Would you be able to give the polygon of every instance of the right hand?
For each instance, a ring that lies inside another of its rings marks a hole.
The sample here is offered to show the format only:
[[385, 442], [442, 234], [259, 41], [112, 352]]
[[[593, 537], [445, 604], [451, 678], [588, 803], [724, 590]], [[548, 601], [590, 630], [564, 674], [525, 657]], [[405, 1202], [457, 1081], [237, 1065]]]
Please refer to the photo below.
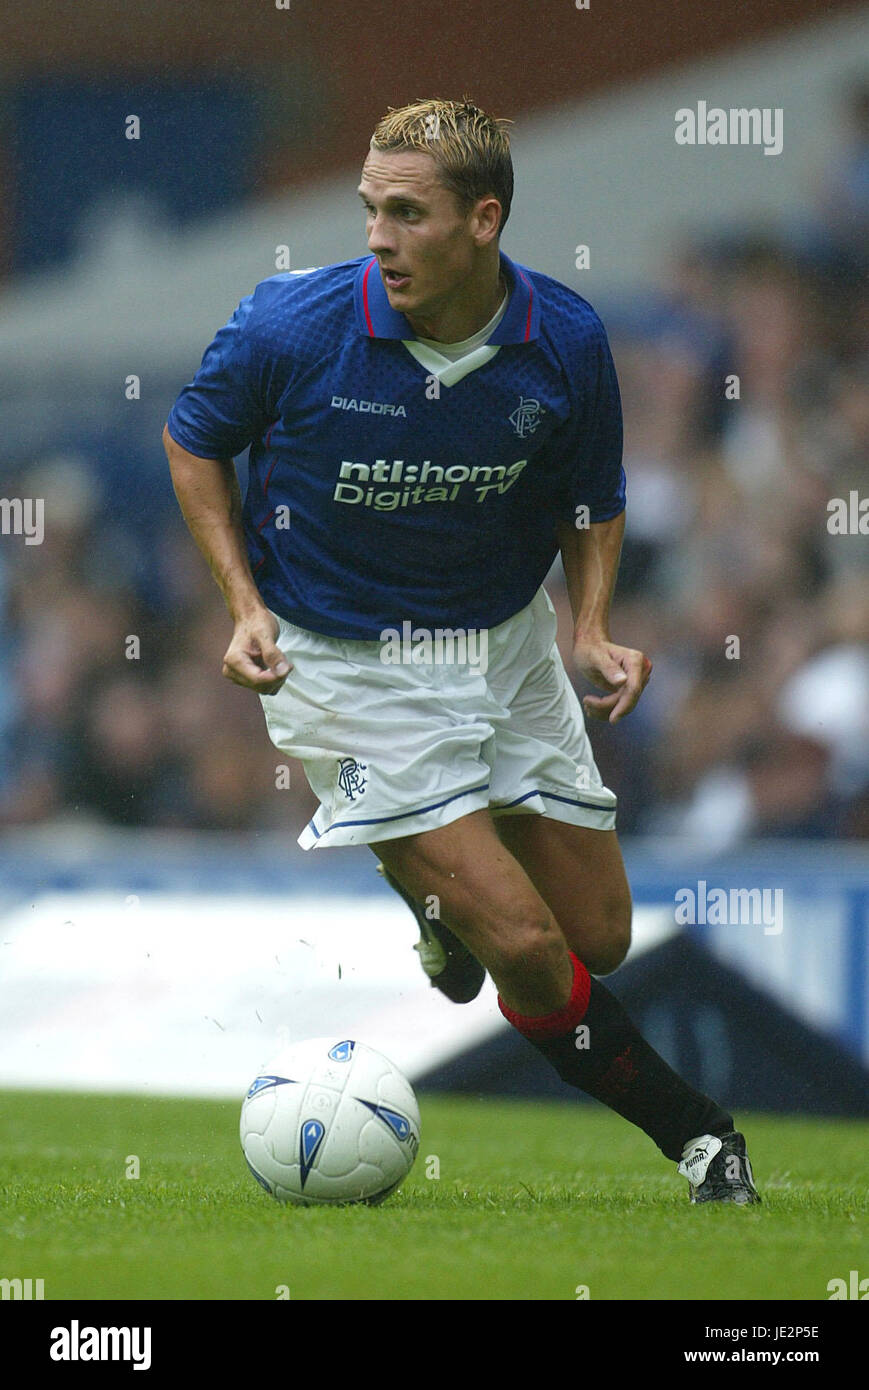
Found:
[[276, 644], [279, 629], [275, 617], [266, 609], [236, 620], [233, 637], [223, 659], [222, 675], [240, 686], [252, 689], [263, 695], [274, 695], [282, 686], [291, 668], [285, 657]]

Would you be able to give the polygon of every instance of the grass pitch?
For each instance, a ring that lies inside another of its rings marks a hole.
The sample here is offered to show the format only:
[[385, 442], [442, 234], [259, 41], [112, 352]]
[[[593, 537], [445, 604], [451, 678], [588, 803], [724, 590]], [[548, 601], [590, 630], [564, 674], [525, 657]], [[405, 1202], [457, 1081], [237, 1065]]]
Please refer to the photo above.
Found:
[[[237, 1136], [238, 1104], [221, 1102], [4, 1091], [0, 1096], [0, 1278], [43, 1278], [46, 1299], [273, 1300], [281, 1296], [297, 1300], [574, 1300], [585, 1287], [591, 1300], [828, 1299], [827, 1283], [856, 1269], [869, 1274], [869, 1199], [865, 1182], [869, 1129], [866, 1123], [739, 1115], [765, 1205], [757, 1209], [690, 1207], [684, 1182], [644, 1135], [599, 1107], [422, 1096], [422, 1147], [415, 1167], [402, 1189], [379, 1208], [304, 1209], [278, 1205], [257, 1186], [244, 1165]], [[125, 1177], [136, 1156], [140, 1177]]]

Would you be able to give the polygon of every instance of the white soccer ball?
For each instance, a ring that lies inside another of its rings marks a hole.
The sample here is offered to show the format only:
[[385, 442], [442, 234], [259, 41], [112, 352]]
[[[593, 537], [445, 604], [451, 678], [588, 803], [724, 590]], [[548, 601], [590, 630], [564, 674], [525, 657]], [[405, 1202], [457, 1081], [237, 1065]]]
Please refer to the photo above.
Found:
[[263, 1068], [247, 1092], [241, 1109], [240, 1136], [245, 1159], [257, 1182], [279, 1201], [307, 1205], [381, 1201], [398, 1187], [411, 1169], [419, 1147], [420, 1123], [418, 1104], [409, 1082], [391, 1061], [367, 1045], [352, 1039], [312, 1039], [286, 1047]]

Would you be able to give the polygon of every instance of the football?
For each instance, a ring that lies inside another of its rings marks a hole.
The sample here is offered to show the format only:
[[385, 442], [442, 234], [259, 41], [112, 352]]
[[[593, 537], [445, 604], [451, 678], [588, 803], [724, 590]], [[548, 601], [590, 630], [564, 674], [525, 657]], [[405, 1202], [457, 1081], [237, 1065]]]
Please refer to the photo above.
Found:
[[419, 1110], [411, 1084], [391, 1061], [368, 1045], [352, 1039], [312, 1039], [285, 1047], [254, 1079], [241, 1106], [240, 1136], [244, 1157], [256, 1181], [278, 1201], [306, 1205], [358, 1203], [377, 1204], [398, 1188], [411, 1169], [418, 1150], [420, 1134]]

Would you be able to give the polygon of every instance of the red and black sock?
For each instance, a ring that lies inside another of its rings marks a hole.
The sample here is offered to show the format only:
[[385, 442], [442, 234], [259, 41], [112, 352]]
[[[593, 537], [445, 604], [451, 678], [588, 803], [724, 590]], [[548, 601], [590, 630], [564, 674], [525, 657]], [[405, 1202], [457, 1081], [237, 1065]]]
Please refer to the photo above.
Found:
[[570, 1000], [560, 1011], [539, 1017], [521, 1015], [508, 1008], [499, 997], [500, 1012], [548, 1059], [565, 1082], [591, 1095], [645, 1131], [668, 1158], [679, 1161], [686, 1141], [704, 1134], [722, 1135], [734, 1130], [733, 1118], [710, 1098], [692, 1089], [645, 1041], [618, 1000], [570, 953], [575, 975]]

